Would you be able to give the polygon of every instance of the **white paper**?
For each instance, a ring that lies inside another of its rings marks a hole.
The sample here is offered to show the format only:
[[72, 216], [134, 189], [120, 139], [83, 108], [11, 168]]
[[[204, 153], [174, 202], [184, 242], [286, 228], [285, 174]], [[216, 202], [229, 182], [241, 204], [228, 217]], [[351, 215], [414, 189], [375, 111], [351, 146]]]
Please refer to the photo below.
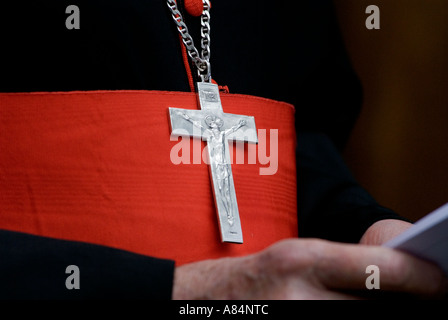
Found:
[[448, 203], [427, 215], [418, 221], [406, 231], [384, 244], [384, 246], [404, 251], [416, 256], [433, 262], [439, 265], [445, 272], [448, 276]]

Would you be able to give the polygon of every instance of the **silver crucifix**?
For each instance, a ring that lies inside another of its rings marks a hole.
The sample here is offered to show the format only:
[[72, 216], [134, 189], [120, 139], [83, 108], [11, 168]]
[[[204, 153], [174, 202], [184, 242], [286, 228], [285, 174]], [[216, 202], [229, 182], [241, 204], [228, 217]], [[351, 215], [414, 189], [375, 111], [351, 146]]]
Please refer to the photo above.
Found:
[[218, 86], [212, 83], [204, 82], [198, 82], [198, 94], [201, 110], [190, 110], [175, 108], [169, 108], [171, 130], [171, 134], [175, 136], [187, 136], [199, 138], [206, 140], [209, 159], [209, 165], [216, 209], [220, 228], [221, 238], [223, 242], [243, 243], [243, 238], [232, 172], [228, 141], [232, 140], [258, 143], [257, 134], [254, 117], [224, 113], [221, 104]]

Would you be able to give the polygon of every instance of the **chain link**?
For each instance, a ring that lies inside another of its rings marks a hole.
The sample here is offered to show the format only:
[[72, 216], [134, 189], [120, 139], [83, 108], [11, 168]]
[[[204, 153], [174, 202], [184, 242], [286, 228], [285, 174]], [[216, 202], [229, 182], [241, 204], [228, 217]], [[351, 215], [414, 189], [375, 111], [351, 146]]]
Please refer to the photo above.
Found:
[[203, 11], [201, 17], [201, 55], [194, 45], [194, 41], [190, 34], [175, 0], [167, 0], [167, 4], [171, 12], [174, 21], [185, 45], [188, 54], [197, 69], [199, 77], [206, 82], [211, 82], [210, 54], [210, 0], [202, 0], [203, 4]]

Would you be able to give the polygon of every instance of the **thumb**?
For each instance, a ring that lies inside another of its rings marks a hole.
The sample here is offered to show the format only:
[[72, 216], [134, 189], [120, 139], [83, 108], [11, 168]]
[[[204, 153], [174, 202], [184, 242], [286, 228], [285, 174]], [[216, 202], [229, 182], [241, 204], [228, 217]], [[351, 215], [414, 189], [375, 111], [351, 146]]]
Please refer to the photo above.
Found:
[[328, 243], [317, 264], [315, 271], [322, 283], [329, 288], [336, 289], [350, 289], [355, 290], [366, 289], [366, 281], [371, 272], [366, 269], [372, 265], [377, 267], [380, 284], [380, 289], [383, 291], [400, 292], [421, 295], [438, 296], [446, 291], [446, 283], [447, 279], [441, 270], [433, 264], [396, 250], [388, 248], [376, 246], [358, 245], [350, 245], [334, 243]]

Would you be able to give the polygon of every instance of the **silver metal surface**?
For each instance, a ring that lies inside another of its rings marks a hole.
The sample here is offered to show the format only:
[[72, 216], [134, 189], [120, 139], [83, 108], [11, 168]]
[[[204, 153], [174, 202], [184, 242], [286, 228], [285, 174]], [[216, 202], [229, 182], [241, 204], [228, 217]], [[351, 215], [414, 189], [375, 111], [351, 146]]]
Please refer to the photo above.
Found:
[[214, 195], [216, 209], [220, 226], [221, 238], [223, 242], [243, 243], [243, 238], [231, 165], [228, 140], [244, 141], [254, 143], [258, 143], [257, 135], [254, 117], [224, 113], [221, 104], [218, 86], [214, 84], [201, 82], [198, 86], [198, 97], [201, 110], [190, 110], [175, 108], [169, 108], [171, 130], [171, 134], [175, 136], [186, 136], [200, 138], [207, 141], [210, 174]]
[[182, 15], [178, 8], [175, 0], [167, 0], [167, 5], [171, 12], [174, 21], [185, 45], [189, 56], [197, 68], [198, 74], [204, 82], [211, 82], [210, 53], [210, 10], [211, 6], [209, 0], [202, 0], [203, 4], [203, 11], [201, 17], [201, 55], [194, 45], [194, 42], [185, 23]]

